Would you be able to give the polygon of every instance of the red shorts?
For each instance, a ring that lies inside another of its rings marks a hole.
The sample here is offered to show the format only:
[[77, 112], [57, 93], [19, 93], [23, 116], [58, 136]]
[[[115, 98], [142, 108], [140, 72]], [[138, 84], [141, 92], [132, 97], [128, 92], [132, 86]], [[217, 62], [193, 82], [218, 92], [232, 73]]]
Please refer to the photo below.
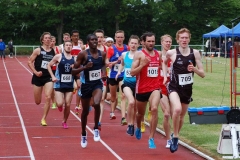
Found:
[[160, 84], [161, 93], [164, 95], [168, 96], [168, 92], [166, 86], [162, 84], [161, 86]]

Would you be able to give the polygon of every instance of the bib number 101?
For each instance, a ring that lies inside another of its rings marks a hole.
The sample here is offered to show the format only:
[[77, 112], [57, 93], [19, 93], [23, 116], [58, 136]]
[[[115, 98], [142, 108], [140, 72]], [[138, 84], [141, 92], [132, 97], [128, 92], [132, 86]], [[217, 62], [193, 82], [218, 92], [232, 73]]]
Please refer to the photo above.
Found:
[[158, 67], [148, 67], [147, 74], [148, 77], [157, 77], [158, 75]]

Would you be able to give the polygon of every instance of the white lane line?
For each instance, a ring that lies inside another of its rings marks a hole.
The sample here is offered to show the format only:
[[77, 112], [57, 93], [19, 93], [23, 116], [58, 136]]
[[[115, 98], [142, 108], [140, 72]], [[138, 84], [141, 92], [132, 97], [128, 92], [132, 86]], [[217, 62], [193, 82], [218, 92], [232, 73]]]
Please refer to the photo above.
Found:
[[[123, 160], [122, 159], [116, 152], [111, 149], [111, 147], [109, 147], [101, 138], [100, 141], [114, 156], [119, 160]], [[75, 114], [71, 109], [71, 114], [77, 119], [81, 122], [81, 119], [77, 116]], [[32, 74], [33, 73], [29, 70], [27, 69], [29, 68], [27, 68], [16, 58], [17, 61], [27, 70], [28, 70], [28, 72]], [[93, 135], [93, 132], [89, 126], [86, 126], [86, 127]]]
[[22, 158], [20, 159], [27, 158], [27, 159], [31, 157], [29, 156], [7, 156], [5, 157], [1, 156], [0, 159], [18, 159]]
[[24, 123], [23, 118], [22, 118], [20, 110], [15, 96], [11, 82], [11, 80], [10, 80], [8, 72], [4, 61], [3, 65], [4, 63], [4, 67], [6, 72], [7, 77], [10, 87], [11, 91], [14, 101], [16, 108], [21, 124], [25, 139], [27, 146], [31, 159], [31, 160], [35, 160], [35, 159], [32, 149], [28, 136]]

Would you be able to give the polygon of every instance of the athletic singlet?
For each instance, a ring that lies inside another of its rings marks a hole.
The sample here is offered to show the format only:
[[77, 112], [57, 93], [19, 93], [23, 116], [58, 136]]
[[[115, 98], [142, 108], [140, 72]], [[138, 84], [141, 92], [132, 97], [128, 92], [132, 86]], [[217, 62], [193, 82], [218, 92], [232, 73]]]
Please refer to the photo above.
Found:
[[132, 66], [133, 58], [129, 58], [129, 51], [128, 51], [125, 56], [124, 61], [123, 59], [125, 67], [124, 68], [125, 73], [124, 74], [123, 83], [128, 84], [126, 85], [132, 88], [135, 88], [136, 84], [136, 79], [135, 75], [133, 78], [130, 74], [130, 71]]
[[52, 48], [51, 51], [47, 52], [40, 46], [40, 53], [36, 58], [34, 64], [34, 68], [35, 66], [36, 71], [42, 71], [42, 77], [49, 76], [50, 76], [49, 71], [48, 73], [47, 66], [50, 61], [51, 61], [55, 54], [54, 50]]
[[72, 50], [71, 51], [71, 55], [76, 56], [80, 53], [79, 52], [83, 51], [82, 50], [80, 45], [76, 46], [73, 46]]
[[155, 50], [153, 50], [155, 54], [154, 56], [150, 56], [145, 50], [142, 50], [142, 51], [145, 55], [146, 56], [150, 58], [150, 62], [149, 64], [144, 66], [141, 71], [137, 76], [136, 79], [136, 93], [141, 93], [152, 92], [152, 91], [160, 89], [159, 83], [160, 71], [159, 65], [160, 67], [161, 63], [160, 65], [160, 60], [159, 53]]
[[[161, 68], [160, 72], [161, 72], [160, 76], [159, 80], [160, 78], [160, 85], [164, 85], [163, 84], [164, 77], [163, 72]], [[166, 70], [170, 71], [171, 69], [171, 61], [169, 60], [167, 64], [168, 69]], [[170, 80], [170, 75], [171, 74], [167, 73], [167, 82], [171, 81]]]
[[65, 53], [62, 53], [62, 57], [57, 67], [56, 74], [55, 72], [55, 76], [58, 80], [58, 81], [54, 83], [54, 88], [73, 88], [73, 85], [74, 79], [71, 73], [72, 69], [71, 65], [75, 64], [74, 63], [74, 58], [75, 57], [71, 56], [71, 59], [67, 59], [64, 54]]
[[[109, 62], [113, 62], [118, 60], [118, 59], [122, 54], [124, 52], [128, 51], [127, 45], [124, 44], [123, 47], [124, 45], [124, 49], [121, 51], [118, 50], [115, 45], [112, 45], [114, 51], [114, 55], [109, 59]], [[116, 63], [118, 64], [113, 65], [110, 71], [109, 79], [110, 78], [115, 78], [118, 71], [119, 66], [121, 62]], [[123, 77], [124, 73], [124, 70], [119, 76], [119, 78]]]
[[103, 59], [101, 53], [100, 49], [99, 51], [98, 49], [98, 58], [96, 59], [92, 57], [89, 49], [86, 50], [86, 51], [88, 54], [86, 62], [82, 65], [84, 66], [88, 64], [87, 63], [91, 61], [92, 63], [93, 61], [93, 66], [90, 68], [83, 70], [83, 74], [81, 78], [80, 79], [82, 83], [87, 84], [92, 84], [99, 83], [100, 80], [102, 83], [102, 79], [101, 70], [104, 64], [103, 63]]
[[176, 58], [174, 63], [172, 64], [171, 69], [170, 81], [169, 85], [172, 85], [186, 87], [192, 87], [193, 83], [193, 80], [194, 72], [189, 72], [187, 69], [190, 62], [190, 60], [195, 67], [196, 65], [195, 58], [192, 47], [191, 49], [190, 47], [190, 54], [187, 56], [183, 56], [180, 52], [178, 48], [176, 50]]
[[[55, 55], [60, 53], [58, 49], [58, 47], [56, 47], [56, 53], [54, 49], [54, 51]], [[56, 69], [56, 65], [55, 63], [52, 67], [52, 70], [55, 71]]]

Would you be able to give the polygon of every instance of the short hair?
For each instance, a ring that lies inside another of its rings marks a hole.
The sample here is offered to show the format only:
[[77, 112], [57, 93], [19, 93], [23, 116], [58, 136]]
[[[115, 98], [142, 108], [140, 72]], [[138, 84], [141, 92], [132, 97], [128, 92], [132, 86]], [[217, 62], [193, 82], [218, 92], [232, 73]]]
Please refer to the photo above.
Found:
[[78, 40], [83, 42], [83, 40], [79, 38]]
[[44, 32], [40, 37], [40, 42], [42, 45], [42, 41], [45, 35], [50, 35], [51, 36], [50, 32]]
[[142, 35], [142, 39], [145, 43], [146, 41], [146, 37], [156, 36], [155, 35], [155, 34], [151, 32], [146, 32]]
[[168, 37], [172, 39], [172, 37], [168, 34], [164, 34], [166, 35], [161, 36], [160, 40], [161, 38], [161, 42], [166, 38]]
[[51, 40], [53, 38], [57, 39], [56, 38], [55, 36], [51, 36]]
[[72, 30], [71, 33], [72, 36], [73, 34], [74, 33], [78, 33], [79, 35], [79, 31], [77, 30]]
[[63, 45], [64, 47], [66, 43], [69, 42], [72, 44], [73, 43], [69, 40], [65, 41], [64, 41]]
[[93, 34], [97, 35], [95, 34], [97, 33], [102, 33], [104, 36], [104, 30], [100, 29], [96, 29]]
[[94, 34], [88, 34], [87, 37], [87, 41], [88, 43], [92, 36], [93, 36], [97, 38], [98, 37]]
[[129, 39], [129, 43], [131, 39], [137, 39], [137, 40], [140, 45], [140, 40], [138, 36], [136, 35], [131, 35]]
[[115, 32], [115, 36], [117, 33], [123, 33], [124, 35], [124, 31], [122, 30], [118, 30]]
[[65, 36], [69, 36], [70, 38], [70, 34], [69, 33], [65, 33], [64, 32], [63, 37]]
[[176, 36], [176, 38], [177, 42], [179, 38], [179, 34], [181, 34], [185, 32], [187, 32], [189, 35], [189, 39], [191, 39], [191, 35], [190, 31], [186, 28], [181, 28], [181, 29], [177, 31]]

